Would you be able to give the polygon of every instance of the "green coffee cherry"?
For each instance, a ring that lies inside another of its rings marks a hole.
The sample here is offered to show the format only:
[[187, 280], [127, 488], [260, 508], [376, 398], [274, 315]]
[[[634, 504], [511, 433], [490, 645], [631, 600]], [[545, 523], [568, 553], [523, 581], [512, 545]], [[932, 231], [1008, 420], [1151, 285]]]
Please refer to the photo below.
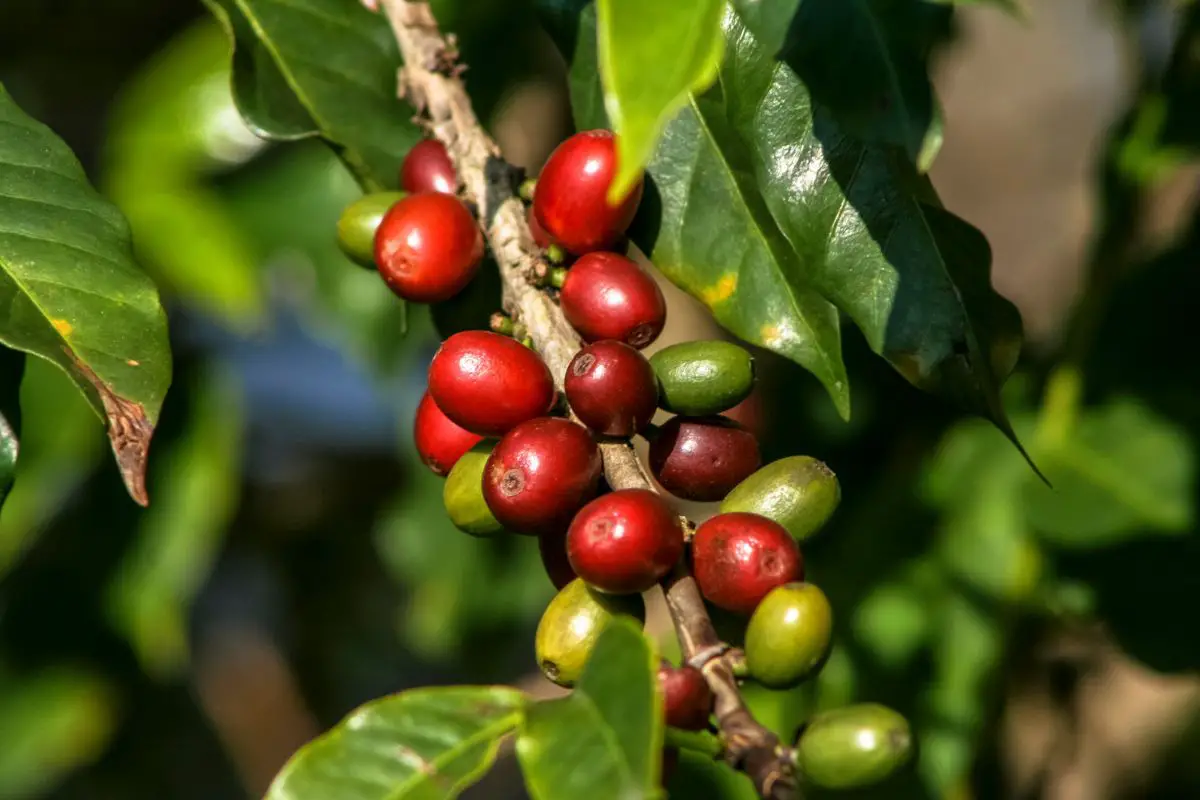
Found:
[[595, 643], [610, 620], [619, 614], [631, 615], [640, 621], [644, 621], [644, 605], [640, 595], [616, 596], [592, 592], [581, 579], [575, 579], [561, 590], [550, 603], [543, 614], [535, 636], [536, 660], [547, 678], [564, 687], [572, 687], [580, 676]]
[[482, 481], [485, 464], [495, 442], [481, 442], [459, 458], [449, 474], [443, 488], [443, 502], [449, 518], [458, 529], [475, 536], [491, 536], [503, 532], [504, 528], [495, 517], [487, 505], [482, 493]]
[[754, 382], [754, 366], [752, 356], [744, 349], [734, 344], [718, 340], [679, 343], [665, 348], [649, 358], [658, 380], [661, 407], [677, 414], [692, 416], [715, 414], [728, 410], [746, 398], [751, 392]]
[[811, 783], [824, 788], [835, 789], [859, 788], [880, 782], [894, 773], [910, 759], [912, 750], [912, 736], [907, 720], [894, 710], [878, 704], [860, 704], [827, 711], [813, 717], [803, 729], [796, 747], [798, 767]]
[[747, 627], [745, 642], [746, 664], [750, 678], [770, 688], [783, 689], [794, 687], [819, 670], [829, 652], [832, 635], [832, 609], [824, 593], [815, 585], [808, 583], [789, 583], [771, 590], [756, 608]]
[[720, 506], [721, 513], [736, 512], [750, 512], [769, 518], [783, 526], [798, 541], [802, 542], [819, 530], [834, 512], [840, 501], [840, 488], [836, 475], [822, 462], [809, 456], [792, 456], [770, 463], [752, 474], [731, 490]]
[[352, 260], [364, 267], [374, 267], [374, 243], [375, 233], [385, 213], [397, 202], [406, 195], [402, 192], [383, 192], [365, 195], [345, 208], [337, 222], [337, 241], [343, 252]]

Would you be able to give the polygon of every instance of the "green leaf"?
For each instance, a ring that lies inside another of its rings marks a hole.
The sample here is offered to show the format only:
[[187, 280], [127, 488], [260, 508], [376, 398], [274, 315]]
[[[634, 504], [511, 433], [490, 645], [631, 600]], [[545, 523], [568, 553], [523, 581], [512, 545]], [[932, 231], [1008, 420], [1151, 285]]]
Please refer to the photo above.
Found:
[[0, 507], [2, 507], [15, 479], [15, 473], [19, 449], [20, 409], [19, 404], [19, 388], [24, 365], [24, 356], [11, 350], [0, 348]]
[[921, 172], [928, 171], [942, 143], [942, 117], [928, 75], [928, 56], [936, 37], [948, 25], [950, 9], [933, 3], [906, 0], [735, 0], [734, 5], [747, 27], [762, 44], [764, 50], [789, 64], [816, 101], [830, 111], [845, 132], [863, 141], [901, 146]]
[[156, 505], [141, 518], [136, 539], [109, 588], [108, 611], [115, 627], [128, 638], [146, 671], [158, 677], [174, 677], [188, 660], [187, 617], [191, 602], [209, 572], [226, 529], [236, 510], [241, 482], [240, 464], [243, 416], [238, 393], [228, 378], [212, 370], [201, 373], [188, 395], [193, 406], [183, 437], [172, 442], [172, 449], [161, 455], [153, 474], [159, 487]]
[[296, 752], [273, 782], [266, 800], [429, 800], [454, 797], [479, 779], [494, 762], [501, 739], [516, 728], [521, 721], [525, 700], [519, 691], [506, 687], [478, 687], [463, 686], [415, 689], [368, 703], [345, 718], [342, 723]]
[[94, 675], [61, 668], [53, 668], [26, 679], [12, 679], [0, 674], [0, 730], [4, 731], [4, 747], [0, 749], [0, 796], [8, 800], [42, 797], [71, 770], [89, 763], [99, 755], [113, 732], [115, 711], [111, 688]]
[[230, 89], [229, 41], [215, 20], [205, 18], [172, 41], [124, 87], [114, 106], [105, 151], [103, 188], [130, 221], [138, 257], [164, 290], [244, 333], [262, 322], [264, 301], [257, 256], [237, 220], [208, 184], [212, 172], [242, 165], [261, 152], [267, 143], [252, 133], [238, 114]]
[[50, 360], [66, 372], [100, 415], [107, 420], [113, 450], [130, 495], [141, 504], [149, 503], [145, 488], [146, 454], [172, 370], [165, 315], [153, 284], [132, 260], [128, 225], [120, 213], [88, 184], [85, 174], [69, 148], [47, 128], [23, 113], [0, 85], [0, 307], [7, 309], [0, 319], [0, 343]]
[[607, 627], [598, 640], [578, 685], [568, 697], [536, 703], [528, 707], [517, 741], [517, 750], [529, 792], [535, 800], [574, 800], [578, 798], [625, 798], [629, 800], [658, 797], [661, 752], [663, 744], [663, 710], [656, 677], [658, 658], [652, 646], [635, 623], [617, 619]]
[[73, 389], [70, 379], [54, 365], [40, 359], [27, 359], [20, 387], [21, 425], [21, 451], [14, 484], [0, 512], [0, 578], [8, 571], [59, 511], [70, 496], [93, 472], [103, 450], [103, 435], [85, 398]]
[[633, 187], [653, 153], [663, 126], [688, 102], [688, 93], [704, 91], [714, 80], [722, 57], [724, 40], [721, 30], [724, 0], [697, 0], [685, 3], [649, 3], [638, 0], [599, 0], [597, 7], [599, 70], [605, 93], [605, 106], [617, 138], [617, 172], [609, 191], [609, 199], [618, 203]]
[[1085, 412], [1070, 429], [1051, 436], [1045, 443], [1039, 442], [1039, 457], [1054, 488], [1028, 481], [1024, 496], [1029, 522], [1045, 540], [1062, 547], [1098, 547], [1145, 535], [1179, 536], [1191, 530], [1195, 520], [1195, 455], [1185, 431], [1135, 401], [1125, 398]]
[[421, 132], [411, 120], [412, 112], [396, 99], [396, 77], [401, 61], [393, 34], [384, 15], [370, 12], [359, 0], [204, 0], [206, 6], [217, 16], [234, 42], [233, 82], [236, 104], [252, 128], [267, 138], [291, 140], [318, 135], [329, 142], [350, 167], [365, 191], [396, 188], [400, 166], [407, 151], [421, 138]]

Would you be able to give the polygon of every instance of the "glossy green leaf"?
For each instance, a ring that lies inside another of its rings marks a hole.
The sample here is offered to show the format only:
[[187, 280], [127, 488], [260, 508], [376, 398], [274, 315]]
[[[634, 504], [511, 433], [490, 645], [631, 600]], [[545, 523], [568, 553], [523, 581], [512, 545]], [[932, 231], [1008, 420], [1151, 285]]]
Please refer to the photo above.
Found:
[[[941, 208], [932, 188], [894, 147], [867, 144], [848, 133], [828, 110], [814, 101], [793, 71], [770, 55], [732, 11], [725, 18], [726, 53], [718, 85], [692, 100], [667, 126], [648, 171], [652, 181], [631, 235], [675, 283], [703, 301], [725, 327], [744, 339], [768, 347], [804, 365], [822, 381], [845, 416], [848, 408], [848, 388], [842, 363], [836, 308], [842, 310], [861, 328], [870, 344], [911, 382], [989, 418], [1012, 436], [999, 396], [999, 384], [1013, 366], [1021, 341], [1020, 315], [990, 287], [990, 249], [980, 232]], [[578, 127], [597, 127], [606, 123], [587, 78], [595, 82], [595, 54], [588, 46], [595, 21], [575, 3], [552, 2], [545, 9], [553, 32], [570, 57], [573, 109]], [[567, 19], [579, 26], [571, 36]]]
[[188, 660], [188, 615], [190, 604], [212, 566], [226, 528], [236, 510], [241, 482], [240, 460], [243, 419], [241, 399], [229, 378], [214, 371], [205, 371], [195, 381], [188, 396], [192, 407], [183, 437], [173, 441], [171, 449], [161, 454], [151, 474], [157, 488], [157, 502], [140, 520], [136, 539], [109, 587], [108, 612], [114, 626], [126, 636], [147, 672], [159, 677], [175, 676]]
[[21, 425], [21, 454], [17, 466], [15, 482], [0, 512], [0, 577], [9, 571], [72, 494], [93, 472], [103, 452], [103, 434], [85, 398], [73, 389], [70, 379], [54, 365], [40, 359], [28, 359], [20, 387]]
[[140, 504], [148, 503], [144, 482], [149, 442], [172, 371], [165, 316], [156, 289], [132, 260], [128, 225], [120, 213], [91, 187], [80, 165], [65, 144], [47, 128], [23, 113], [0, 85], [0, 308], [0, 343], [50, 360], [66, 372], [100, 415], [108, 421], [113, 450], [130, 493]]
[[123, 89], [114, 106], [105, 149], [104, 190], [129, 219], [138, 256], [166, 292], [242, 331], [258, 326], [265, 306], [258, 257], [242, 228], [208, 185], [211, 173], [244, 164], [267, 145], [249, 129], [238, 114], [230, 89], [229, 41], [216, 21], [204, 18], [168, 44]]
[[578, 798], [658, 798], [663, 729], [662, 702], [656, 678], [658, 658], [650, 642], [635, 623], [619, 619], [609, 624], [598, 640], [584, 672], [570, 696], [529, 705], [518, 737], [517, 750], [529, 792], [535, 800], [574, 800]]
[[203, 0], [227, 30], [234, 42], [233, 85], [238, 107], [252, 128], [267, 138], [290, 140], [318, 135], [330, 143], [349, 166], [365, 190], [392, 189], [398, 185], [399, 168], [405, 154], [422, 135], [411, 119], [412, 112], [396, 99], [396, 74], [401, 62], [393, 34], [384, 15], [370, 12], [359, 0]]
[[1025, 488], [1024, 498], [1029, 521], [1044, 539], [1063, 547], [1097, 547], [1144, 535], [1180, 536], [1191, 530], [1196, 518], [1195, 455], [1186, 432], [1133, 400], [1120, 400], [1084, 413], [1072, 428], [1050, 438], [1038, 451], [1053, 489], [1030, 481]]
[[526, 700], [520, 692], [512, 688], [462, 686], [415, 689], [374, 701], [353, 712], [338, 725], [297, 752], [274, 780], [265, 798], [269, 800], [429, 800], [454, 797], [480, 778], [493, 763], [501, 740], [520, 724]]
[[605, 107], [617, 139], [617, 172], [609, 191], [610, 200], [619, 202], [635, 184], [652, 155], [663, 127], [688, 101], [688, 94], [705, 90], [716, 77], [724, 46], [721, 24], [725, 3], [721, 0], [696, 0], [692, 2], [645, 2], [641, 0], [597, 0], [597, 19], [599, 70], [605, 93]]
[[20, 412], [19, 401], [19, 388], [24, 365], [24, 355], [4, 348], [0, 348], [0, 508], [14, 483], [19, 447]]
[[4, 731], [4, 747], [0, 749], [0, 797], [11, 800], [42, 797], [73, 769], [88, 764], [100, 754], [115, 728], [115, 710], [111, 688], [95, 675], [62, 668], [52, 668], [28, 678], [10, 678], [0, 674], [0, 730]]
[[928, 74], [928, 53], [938, 33], [947, 26], [950, 10], [934, 3], [910, 0], [735, 0], [734, 4], [745, 23], [767, 53], [789, 64], [816, 101], [831, 113], [845, 132], [863, 141], [901, 146], [921, 172], [928, 171], [942, 143], [942, 118]]

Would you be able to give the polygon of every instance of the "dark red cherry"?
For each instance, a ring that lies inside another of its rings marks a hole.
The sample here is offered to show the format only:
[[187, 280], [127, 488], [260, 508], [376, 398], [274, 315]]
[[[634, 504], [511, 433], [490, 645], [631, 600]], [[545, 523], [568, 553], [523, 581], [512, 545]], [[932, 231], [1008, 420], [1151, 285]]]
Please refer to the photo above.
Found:
[[649, 460], [652, 473], [662, 486], [676, 496], [694, 501], [711, 502], [721, 500], [739, 483], [758, 469], [761, 459], [758, 443], [753, 434], [743, 426], [723, 416], [691, 417], [678, 416], [671, 419], [657, 431], [650, 445]]
[[567, 400], [580, 421], [599, 434], [618, 437], [629, 437], [645, 428], [657, 410], [658, 396], [655, 373], [648, 360], [635, 349], [621, 342], [606, 340], [585, 346], [574, 356], [567, 369], [564, 385]]
[[402, 188], [409, 193], [426, 192], [434, 192], [452, 195], [456, 193], [458, 181], [453, 164], [444, 145], [440, 141], [433, 139], [425, 139], [413, 146], [404, 159], [401, 166], [400, 180]]
[[694, 667], [689, 666], [673, 667], [665, 661], [660, 665], [657, 676], [664, 698], [666, 725], [685, 730], [701, 730], [707, 727], [713, 703], [713, 695], [702, 673]]
[[614, 594], [630, 594], [646, 591], [671, 570], [683, 554], [684, 539], [679, 517], [658, 493], [645, 489], [625, 489], [612, 492], [591, 501], [577, 513], [567, 533], [567, 552], [569, 561], [576, 574], [595, 589]]
[[641, 350], [654, 341], [662, 331], [666, 317], [666, 303], [661, 291], [652, 277], [633, 261], [617, 253], [593, 252], [579, 258], [568, 271], [560, 293], [560, 303], [565, 316], [586, 342], [608, 339], [618, 340]]

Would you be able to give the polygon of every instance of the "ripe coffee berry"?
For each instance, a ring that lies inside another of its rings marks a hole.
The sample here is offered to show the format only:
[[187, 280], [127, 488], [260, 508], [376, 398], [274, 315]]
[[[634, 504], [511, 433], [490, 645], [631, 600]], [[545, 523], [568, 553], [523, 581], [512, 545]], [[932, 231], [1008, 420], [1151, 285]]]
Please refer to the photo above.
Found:
[[758, 442], [751, 432], [733, 420], [720, 416], [690, 418], [676, 416], [661, 427], [650, 444], [649, 461], [652, 472], [661, 485], [673, 494], [682, 498], [702, 502], [718, 501], [758, 468], [761, 462]]
[[630, 594], [646, 591], [670, 570], [683, 554], [684, 540], [678, 517], [656, 492], [644, 489], [627, 489], [612, 492], [595, 499], [582, 508], [571, 523], [567, 536], [567, 552], [570, 564], [576, 574], [592, 587], [612, 594]]
[[621, 341], [641, 350], [654, 341], [662, 331], [666, 316], [666, 301], [654, 279], [633, 261], [619, 254], [608, 252], [593, 252], [579, 258], [568, 271], [560, 293], [560, 304], [566, 318], [587, 342], [609, 339]]
[[550, 580], [556, 589], [561, 589], [578, 577], [572, 568], [567, 555], [565, 531], [561, 530], [556, 530], [538, 536], [539, 552], [543, 566]]
[[474, 219], [464, 205], [452, 195], [433, 193], [409, 195], [392, 206], [384, 216], [376, 232], [374, 246], [376, 267], [387, 284], [399, 297], [415, 302], [428, 303], [445, 300], [460, 292], [477, 273], [484, 251], [483, 239]]
[[483, 438], [457, 425], [440, 410], [427, 390], [418, 405], [414, 421], [413, 434], [415, 446], [423, 462], [437, 475], [446, 476], [458, 460]]
[[657, 678], [664, 697], [666, 725], [685, 730], [701, 730], [707, 727], [713, 702], [713, 695], [702, 673], [694, 667], [688, 666], [674, 667], [664, 661], [658, 669]]
[[616, 171], [615, 139], [610, 131], [597, 130], [577, 133], [560, 144], [552, 153], [541, 170], [534, 195], [533, 208], [538, 222], [545, 232], [570, 253], [578, 255], [611, 247], [618, 243], [634, 217], [644, 188], [641, 180], [617, 206], [609, 206], [606, 196]]
[[548, 247], [553, 243], [552, 239], [538, 223], [531, 206], [527, 213], [527, 222], [532, 236], [536, 245], [544, 249]]
[[483, 489], [486, 502], [500, 523], [514, 532], [533, 534], [547, 534], [566, 527], [576, 512], [596, 494], [602, 467], [599, 451], [588, 430], [566, 419], [543, 417], [522, 423], [505, 435], [495, 447], [485, 468]]
[[574, 356], [567, 369], [564, 383], [565, 393], [571, 407], [582, 422], [596, 432], [608, 436], [629, 437], [646, 427], [656, 411], [658, 396], [654, 371], [647, 360], [635, 349], [621, 342], [605, 340], [584, 347]]
[[785, 529], [777, 523], [755, 514], [737, 512], [720, 514], [709, 519], [697, 529], [692, 541], [692, 558], [693, 574], [704, 597], [719, 608], [739, 614], [751, 614], [766, 595], [775, 587], [803, 580], [803, 561], [798, 546]]
[[452, 163], [444, 145], [436, 139], [427, 139], [418, 143], [409, 151], [401, 165], [400, 181], [403, 189], [409, 193], [434, 192], [454, 195], [457, 188], [457, 176]]
[[556, 394], [549, 369], [535, 352], [509, 337], [485, 331], [464, 331], [448, 338], [435, 355], [429, 368], [429, 392], [445, 415], [461, 427], [483, 436], [500, 436], [521, 423], [547, 413], [555, 402]]

